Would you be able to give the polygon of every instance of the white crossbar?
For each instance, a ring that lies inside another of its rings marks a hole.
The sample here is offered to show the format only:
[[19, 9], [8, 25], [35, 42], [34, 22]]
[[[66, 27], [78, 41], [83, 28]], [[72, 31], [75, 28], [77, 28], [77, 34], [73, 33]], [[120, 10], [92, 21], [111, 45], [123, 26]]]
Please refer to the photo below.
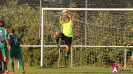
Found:
[[133, 9], [133, 8], [42, 8], [42, 12], [44, 10], [61, 10], [66, 9], [70, 10], [83, 11], [88, 11], [86, 10], [91, 11], [100, 11], [98, 10], [103, 11], [132, 11]]

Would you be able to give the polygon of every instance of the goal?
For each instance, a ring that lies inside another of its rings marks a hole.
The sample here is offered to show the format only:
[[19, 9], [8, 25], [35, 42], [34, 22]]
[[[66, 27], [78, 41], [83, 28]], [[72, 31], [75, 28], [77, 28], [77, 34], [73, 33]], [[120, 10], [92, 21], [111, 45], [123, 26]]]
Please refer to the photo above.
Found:
[[[127, 53], [125, 52], [130, 51], [125, 49], [127, 43], [130, 43], [131, 40], [133, 40], [132, 35], [131, 29], [130, 29], [133, 23], [132, 21], [133, 19], [132, 17], [133, 13], [133, 8], [42, 8], [41, 27], [41, 66], [45, 65], [44, 64], [44, 47], [57, 47], [55, 43], [54, 35], [56, 31], [62, 31], [62, 26], [61, 28], [58, 18], [59, 20], [59, 15], [60, 15], [63, 9], [68, 9], [70, 14], [72, 15], [74, 22], [74, 33], [75, 35], [73, 39], [72, 46], [74, 48], [86, 48], [84, 49], [89, 51], [86, 52], [90, 52], [88, 49], [97, 48], [93, 50], [97, 53], [101, 52], [96, 49], [99, 48], [99, 50], [104, 49], [103, 48], [109, 53], [115, 51], [118, 52], [123, 51], [122, 55], [124, 55], [124, 60], [114, 60], [117, 61], [122, 61], [123, 64], [124, 62], [124, 69], [126, 66], [127, 60], [126, 55], [127, 57]], [[73, 57], [71, 54], [71, 66], [73, 66]], [[124, 49], [126, 50], [119, 50], [120, 48]], [[61, 47], [66, 47], [63, 45], [61, 45]], [[117, 49], [117, 51], [116, 50], [112, 50], [113, 49]], [[96, 60], [92, 62], [97, 62]], [[96, 58], [98, 55], [94, 57]], [[110, 49], [108, 48], [111, 48], [111, 51]], [[103, 50], [101, 51], [105, 52]], [[92, 56], [91, 53], [90, 56]], [[121, 55], [120, 58], [122, 57]], [[62, 44], [64, 44], [63, 42]], [[130, 47], [132, 47], [131, 45]], [[114, 55], [116, 55], [115, 53]], [[104, 61], [103, 63], [105, 63]]]

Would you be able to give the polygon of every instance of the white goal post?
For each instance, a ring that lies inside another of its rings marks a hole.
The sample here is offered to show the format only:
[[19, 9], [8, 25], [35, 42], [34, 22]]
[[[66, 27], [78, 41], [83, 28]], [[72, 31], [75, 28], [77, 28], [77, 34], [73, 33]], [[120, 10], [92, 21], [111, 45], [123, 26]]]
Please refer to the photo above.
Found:
[[[51, 11], [49, 10], [53, 11], [51, 10], [58, 10], [62, 11], [64, 9], [72, 10], [81, 11], [133, 11], [133, 8], [42, 8], [41, 13], [41, 47], [40, 45], [41, 49], [41, 66], [44, 66], [44, 47], [56, 47], [56, 45], [45, 45], [44, 42], [44, 19], [45, 19], [43, 15], [44, 15], [44, 11], [47, 10]], [[83, 45], [85, 46], [79, 45], [72, 45], [72, 47], [117, 47], [115, 48], [119, 47], [117, 48], [121, 47], [124, 48], [127, 46], [93, 46]], [[126, 67], [126, 53], [125, 54], [125, 59], [124, 64], [125, 62], [124, 67]], [[63, 46], [61, 47], [66, 47], [64, 46]], [[131, 45], [130, 47], [132, 47]], [[124, 50], [126, 51], [126, 49]]]

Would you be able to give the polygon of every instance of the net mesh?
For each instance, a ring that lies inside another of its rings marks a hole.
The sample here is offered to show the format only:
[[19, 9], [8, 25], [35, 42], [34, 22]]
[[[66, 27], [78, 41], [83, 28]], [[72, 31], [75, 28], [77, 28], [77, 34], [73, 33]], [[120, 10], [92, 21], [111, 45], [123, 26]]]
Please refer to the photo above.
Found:
[[[73, 39], [73, 45], [102, 45], [115, 46], [123, 46], [130, 42], [132, 39], [132, 32], [131, 30], [132, 22], [131, 20], [133, 19], [131, 15], [133, 14], [133, 12], [132, 11], [73, 11], [75, 10], [71, 11], [69, 9], [69, 13], [72, 15], [74, 22], [74, 33], [75, 35]], [[44, 11], [45, 24], [44, 28], [45, 27], [45, 45], [51, 44], [55, 44], [55, 40], [54, 37], [56, 31], [62, 31], [62, 27], [59, 22], [59, 16], [61, 12], [62, 11], [57, 11], [53, 10], [55, 11]], [[85, 13], [87, 12], [87, 16]], [[86, 17], [88, 18], [85, 18]]]
[[[130, 48], [125, 48], [129, 50], [126, 50], [127, 54], [125, 57], [125, 53], [124, 48], [120, 47], [121, 48], [112, 47], [114, 48], [107, 47], [96, 47], [98, 46], [125, 46], [129, 43], [130, 43], [133, 38], [132, 39], [132, 34], [133, 34], [131, 30], [132, 24], [132, 16], [131, 16], [133, 13], [132, 11], [121, 11], [115, 10], [117, 11], [106, 10], [102, 11], [102, 10], [97, 11], [81, 10], [75, 11], [77, 10], [69, 10], [69, 13], [67, 14], [71, 14], [73, 18], [74, 22], [74, 36], [73, 40], [72, 45], [95, 46], [96, 46], [95, 48], [89, 47], [78, 47], [78, 46], [73, 48], [73, 67], [79, 68], [80, 67], [109, 67], [114, 65], [118, 65], [121, 67], [125, 66], [124, 65], [124, 59], [126, 56], [127, 67], [131, 67], [132, 64], [130, 60], [130, 57], [132, 49]], [[62, 31], [62, 27], [59, 22], [59, 16], [61, 13], [61, 11], [57, 10], [44, 10], [44, 25], [45, 39], [44, 41], [45, 45], [54, 45], [56, 44], [55, 39], [55, 32], [58, 31]], [[64, 57], [66, 53], [64, 47], [62, 47], [63, 51], [61, 51], [61, 56], [60, 54], [61, 59], [60, 66], [63, 67], [66, 65], [64, 63], [65, 59]], [[68, 65], [70, 66], [71, 64], [71, 60], [69, 57], [67, 64]], [[65, 45], [64, 41], [61, 41], [61, 45]], [[57, 63], [59, 61], [53, 61], [53, 62]], [[59, 48], [55, 49], [58, 50], [58, 49]], [[59, 57], [58, 53], [57, 54]]]

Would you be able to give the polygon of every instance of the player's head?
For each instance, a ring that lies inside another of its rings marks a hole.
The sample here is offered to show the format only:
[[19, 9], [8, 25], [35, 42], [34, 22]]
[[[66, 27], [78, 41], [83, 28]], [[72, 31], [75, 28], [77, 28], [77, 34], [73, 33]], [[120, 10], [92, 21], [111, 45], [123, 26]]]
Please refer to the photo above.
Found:
[[3, 20], [0, 20], [0, 27], [4, 27], [5, 24]]
[[9, 33], [14, 33], [15, 32], [13, 28], [10, 28]]
[[65, 19], [65, 22], [69, 22], [70, 20], [71, 19], [67, 16]]

